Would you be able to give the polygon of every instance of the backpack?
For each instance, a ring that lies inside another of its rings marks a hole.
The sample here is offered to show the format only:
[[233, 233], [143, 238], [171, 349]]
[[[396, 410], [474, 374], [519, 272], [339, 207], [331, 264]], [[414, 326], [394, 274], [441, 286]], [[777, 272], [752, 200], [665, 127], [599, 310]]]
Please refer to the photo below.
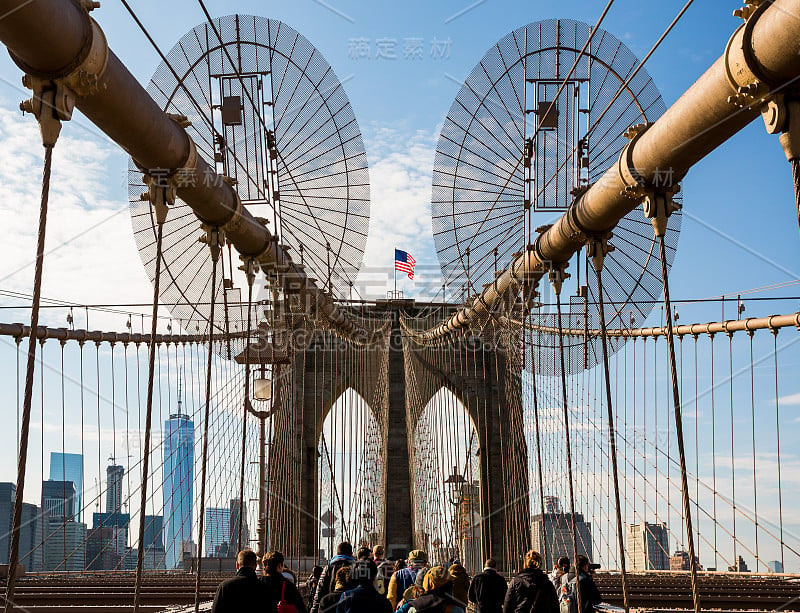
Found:
[[297, 613], [297, 608], [295, 604], [288, 603], [285, 598], [285, 592], [286, 584], [288, 580], [284, 579], [281, 584], [281, 597], [277, 605], [277, 613]]
[[562, 583], [559, 594], [560, 613], [578, 613], [578, 599], [577, 590], [578, 588], [577, 577], [574, 577], [565, 583]]

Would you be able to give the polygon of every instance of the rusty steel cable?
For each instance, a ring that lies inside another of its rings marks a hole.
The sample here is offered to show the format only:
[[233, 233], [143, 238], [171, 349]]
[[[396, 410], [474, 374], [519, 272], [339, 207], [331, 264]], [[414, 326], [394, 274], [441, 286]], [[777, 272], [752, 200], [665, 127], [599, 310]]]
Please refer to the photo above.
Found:
[[691, 503], [688, 486], [686, 459], [685, 455], [682, 410], [678, 382], [678, 377], [675, 353], [672, 314], [669, 292], [668, 265], [665, 240], [663, 232], [656, 232], [659, 246], [662, 273], [664, 308], [666, 319], [668, 357], [672, 387], [672, 394], [680, 468], [683, 509], [685, 521], [691, 578], [693, 605], [696, 613], [700, 613], [701, 606], [697, 573], [698, 565], [695, 550], [691, 511]]
[[610, 376], [609, 355], [607, 344], [604, 302], [604, 292], [602, 282], [602, 262], [595, 267], [597, 281], [599, 321], [602, 333], [601, 340], [603, 367], [604, 373], [608, 431], [615, 502], [617, 536], [620, 558], [619, 562], [625, 612], [630, 611], [629, 589], [626, 568], [624, 536], [619, 487], [616, 438]]
[[579, 612], [583, 612], [580, 584], [580, 570], [578, 566], [577, 532], [576, 519], [573, 468], [570, 431], [569, 426], [569, 411], [564, 348], [564, 339], [562, 322], [561, 293], [561, 287], [556, 287], [556, 298], [559, 348], [560, 374], [563, 409], [563, 422], [565, 433], [565, 439], [570, 506], [572, 540], [573, 548], [573, 559], [576, 582], [577, 608]]
[[[212, 258], [211, 291], [208, 334], [208, 349], [206, 367], [205, 394], [205, 402], [203, 426], [203, 446], [202, 446], [200, 508], [198, 540], [198, 547], [202, 546], [204, 528], [205, 502], [209, 427], [213, 350], [214, 308], [217, 288], [216, 281], [220, 249], [219, 241], [223, 239], [219, 236], [219, 229], [214, 229], [208, 233], [208, 241]], [[199, 612], [202, 566], [202, 556], [200, 550], [198, 550], [194, 609], [195, 613]]]
[[157, 223], [156, 250], [156, 268], [153, 282], [154, 290], [150, 342], [148, 352], [148, 375], [143, 457], [142, 458], [142, 479], [140, 503], [140, 509], [136, 575], [134, 590], [134, 613], [138, 613], [140, 605], [144, 559], [144, 548], [145, 516], [149, 475], [149, 460], [151, 439], [155, 360], [157, 348], [156, 337], [158, 320], [157, 315], [159, 303], [159, 291], [162, 255], [163, 231], [163, 218], [161, 223]]
[[5, 608], [6, 613], [10, 613], [14, 607], [14, 596], [17, 566], [19, 555], [19, 544], [22, 519], [23, 496], [26, 474], [29, 437], [36, 353], [37, 335], [44, 257], [47, 215], [52, 165], [53, 144], [45, 145], [45, 150], [36, 256], [29, 342], [27, 354], [26, 376], [23, 400], [23, 411], [20, 433], [16, 495], [14, 502], [7, 585], [6, 589]]

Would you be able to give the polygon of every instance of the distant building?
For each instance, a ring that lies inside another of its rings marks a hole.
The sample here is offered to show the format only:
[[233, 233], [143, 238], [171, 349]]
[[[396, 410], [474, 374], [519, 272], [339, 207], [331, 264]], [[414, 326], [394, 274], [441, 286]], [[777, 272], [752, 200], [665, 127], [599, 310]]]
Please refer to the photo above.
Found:
[[204, 548], [206, 557], [228, 557], [228, 547], [231, 531], [231, 524], [230, 519], [231, 513], [230, 509], [226, 508], [211, 507], [206, 509], [204, 532]]
[[120, 513], [122, 505], [122, 482], [124, 474], [124, 467], [119, 465], [109, 465], [107, 468], [107, 480], [106, 513]]
[[[144, 568], [148, 570], [158, 570], [165, 569], [165, 554], [163, 534], [163, 517], [159, 515], [153, 516], [145, 515], [145, 527], [143, 543], [145, 548], [144, 553]], [[133, 552], [134, 558], [136, 555], [136, 551], [134, 548]]]
[[238, 498], [230, 499], [229, 513], [230, 519], [229, 555], [232, 557], [237, 555], [238, 551], [249, 547], [250, 534], [247, 519], [247, 508], [245, 504], [241, 506], [242, 511], [241, 542], [239, 539], [239, 519], [240, 501]]
[[772, 561], [768, 561], [767, 565], [770, 573], [784, 573], [784, 568], [783, 563], [777, 560]]
[[165, 556], [166, 568], [171, 569], [183, 565], [183, 544], [192, 539], [192, 519], [194, 460], [194, 425], [189, 416], [181, 413], [181, 399], [179, 394], [177, 413], [170, 416], [164, 426], [164, 459], [162, 471], [164, 478], [162, 491], [164, 519], [166, 525]]
[[627, 547], [631, 562], [631, 570], [666, 570], [670, 569], [668, 536], [666, 524], [662, 522], [653, 524], [646, 522], [628, 525], [627, 542]]
[[23, 502], [22, 507], [19, 549], [19, 562], [25, 566], [27, 572], [39, 572], [43, 570], [43, 553], [41, 545], [43, 538], [43, 526], [49, 522], [46, 512], [42, 513], [39, 507], [33, 504]]
[[545, 514], [560, 514], [561, 512], [560, 501], [558, 497], [549, 495], [544, 497], [544, 506]]
[[83, 456], [80, 454], [72, 453], [50, 452], [50, 468], [49, 479], [55, 481], [71, 481], [75, 487], [75, 509], [77, 521], [83, 521], [83, 496], [82, 498], [84, 483]]
[[57, 480], [49, 480], [42, 483], [42, 490], [41, 494], [42, 498], [41, 507], [46, 510], [52, 519], [60, 518], [63, 520], [76, 518], [76, 492], [74, 483], [71, 481]]
[[50, 517], [48, 524], [48, 530], [45, 536], [43, 556], [43, 571], [76, 572], [82, 572], [85, 568], [85, 561], [87, 533], [85, 524], [71, 520]]
[[[572, 560], [574, 556], [574, 550], [572, 534], [572, 514], [560, 512], [560, 503], [558, 497], [548, 496], [545, 502], [546, 515], [537, 514], [532, 517], [532, 547], [538, 551], [543, 552], [545, 539], [548, 545], [546, 558], [544, 562], [546, 570], [552, 569], [555, 565], [555, 561], [564, 554]], [[577, 550], [579, 555], [584, 555], [592, 560], [592, 545], [591, 524], [585, 521], [582, 513], [575, 513], [576, 522]], [[554, 512], [546, 512], [551, 508]]]
[[674, 571], [681, 571], [690, 570], [690, 557], [687, 551], [679, 550], [672, 555], [669, 560], [669, 570]]
[[[37, 572], [42, 570], [42, 520], [39, 507], [28, 503], [22, 503], [22, 510], [19, 549], [19, 563], [23, 564], [28, 572]], [[16, 494], [16, 484], [6, 482], [0, 484], [0, 564], [8, 564], [10, 555], [10, 538], [13, 525], [13, 513]]]
[[742, 556], [740, 554], [735, 564], [728, 567], [728, 572], [739, 572], [746, 573], [750, 572], [750, 571]]
[[120, 561], [125, 555], [128, 543], [130, 520], [130, 515], [117, 512], [109, 512], [105, 513], [93, 513], [93, 520], [92, 529], [89, 533], [89, 537], [92, 541], [94, 547], [100, 548], [92, 551], [101, 555], [97, 562], [94, 556], [90, 555], [87, 547], [87, 565], [92, 564], [91, 570], [121, 570]]

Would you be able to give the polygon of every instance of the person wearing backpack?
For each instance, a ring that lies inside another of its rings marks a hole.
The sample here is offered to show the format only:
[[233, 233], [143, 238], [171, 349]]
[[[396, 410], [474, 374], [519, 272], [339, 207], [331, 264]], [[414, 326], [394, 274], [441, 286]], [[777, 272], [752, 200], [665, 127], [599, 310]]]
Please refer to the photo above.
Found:
[[261, 580], [270, 590], [272, 606], [270, 610], [279, 613], [307, 613], [306, 606], [295, 584], [284, 576], [285, 567], [284, 563], [285, 559], [283, 554], [278, 551], [269, 551], [263, 556], [262, 563], [264, 573]]
[[336, 606], [335, 613], [392, 613], [392, 607], [388, 600], [377, 592], [374, 586], [378, 573], [377, 567], [373, 561], [368, 559], [360, 559], [354, 564], [351, 575], [351, 582], [355, 583], [355, 587], [343, 592]]
[[342, 542], [337, 547], [337, 555], [332, 558], [323, 570], [319, 580], [313, 600], [311, 609], [311, 613], [319, 613], [319, 605], [322, 598], [332, 591], [337, 571], [344, 566], [348, 566], [352, 567], [355, 562], [353, 555], [352, 545], [348, 542]]
[[390, 579], [387, 594], [388, 599], [394, 609], [402, 599], [407, 589], [415, 585], [415, 582], [421, 572], [423, 573], [422, 578], [424, 578], [424, 572], [427, 572], [428, 566], [427, 562], [428, 558], [426, 552], [422, 550], [414, 550], [409, 554], [408, 565], [404, 568], [394, 573]]
[[351, 567], [347, 566], [343, 566], [337, 570], [333, 590], [320, 600], [319, 607], [320, 613], [335, 613], [339, 600], [344, 592], [356, 586], [350, 579]]
[[561, 613], [578, 613], [578, 585], [580, 590], [580, 599], [583, 613], [593, 613], [595, 605], [602, 601], [602, 596], [599, 591], [590, 572], [588, 557], [579, 554], [576, 563], [578, 574], [578, 580], [574, 571], [562, 577], [561, 591], [559, 597]]
[[453, 579], [448, 570], [442, 566], [435, 566], [425, 572], [423, 583], [425, 592], [412, 597], [406, 597], [405, 602], [397, 611], [397, 613], [465, 613], [465, 608], [453, 596]]
[[555, 568], [549, 577], [557, 591], [559, 591], [561, 586], [561, 577], [569, 573], [570, 565], [570, 559], [566, 556], [559, 557]]
[[507, 591], [503, 608], [503, 613], [559, 613], [558, 599], [555, 588], [546, 574], [541, 570], [542, 558], [538, 552], [531, 550], [526, 553], [524, 563], [525, 567], [511, 580]]

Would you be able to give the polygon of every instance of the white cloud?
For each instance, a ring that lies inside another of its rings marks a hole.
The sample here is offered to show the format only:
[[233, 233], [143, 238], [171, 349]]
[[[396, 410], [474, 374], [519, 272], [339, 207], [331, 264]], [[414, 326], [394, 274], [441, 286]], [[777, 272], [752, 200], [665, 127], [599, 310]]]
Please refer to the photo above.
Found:
[[[42, 295], [66, 301], [95, 304], [148, 302], [152, 292], [134, 244], [128, 212], [125, 153], [99, 136], [93, 139], [66, 121], [54, 151], [48, 211], [45, 260]], [[32, 287], [43, 161], [43, 150], [36, 120], [9, 110], [6, 102], [0, 102], [0, 212], [5, 224], [5, 259], [1, 277], [4, 289], [29, 294]], [[124, 329], [120, 317], [92, 314], [89, 325], [93, 328]], [[64, 327], [66, 311], [47, 309], [42, 312], [42, 323]], [[24, 300], [11, 298], [5, 302], [19, 304]], [[76, 316], [76, 325], [84, 320]]]
[[778, 403], [782, 405], [800, 405], [800, 393], [796, 393], [790, 395], [782, 396], [778, 398]]

